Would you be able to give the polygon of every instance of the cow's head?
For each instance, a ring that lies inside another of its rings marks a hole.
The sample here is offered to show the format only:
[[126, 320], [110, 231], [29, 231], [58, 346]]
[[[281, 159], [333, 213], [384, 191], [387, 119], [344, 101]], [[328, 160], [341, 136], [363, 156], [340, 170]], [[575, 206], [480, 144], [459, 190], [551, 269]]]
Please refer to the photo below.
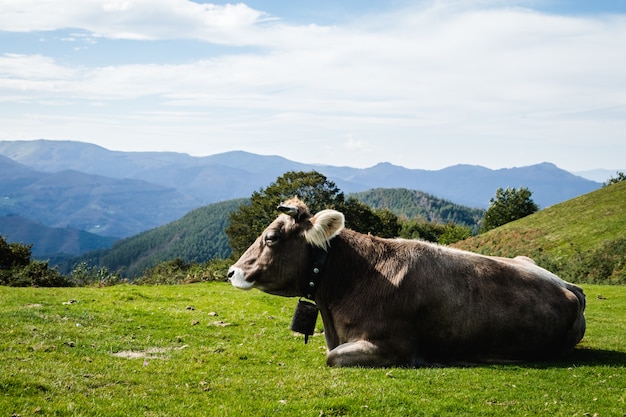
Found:
[[264, 231], [229, 270], [228, 277], [233, 286], [246, 290], [254, 288], [273, 294], [285, 296], [296, 296], [301, 295], [297, 284], [309, 274], [312, 262], [311, 255], [311, 247], [327, 250], [331, 239], [338, 235], [345, 226], [344, 214], [334, 210], [323, 210], [312, 216], [306, 204], [294, 197], [277, 207], [281, 214]]

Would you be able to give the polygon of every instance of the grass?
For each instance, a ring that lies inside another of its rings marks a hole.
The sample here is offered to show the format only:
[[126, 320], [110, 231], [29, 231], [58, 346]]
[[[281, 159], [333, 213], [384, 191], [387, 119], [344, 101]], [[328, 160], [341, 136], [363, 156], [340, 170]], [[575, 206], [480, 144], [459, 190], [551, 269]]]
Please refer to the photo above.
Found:
[[384, 416], [485, 415], [626, 416], [626, 287], [586, 285], [588, 333], [572, 356], [560, 362], [490, 366], [408, 369], [333, 369], [326, 367], [324, 337], [317, 334], [304, 346], [303, 338], [288, 331], [295, 300], [275, 297], [257, 291], [239, 292], [224, 282], [171, 286], [118, 286], [103, 288], [0, 288], [0, 408], [2, 415], [39, 416]]

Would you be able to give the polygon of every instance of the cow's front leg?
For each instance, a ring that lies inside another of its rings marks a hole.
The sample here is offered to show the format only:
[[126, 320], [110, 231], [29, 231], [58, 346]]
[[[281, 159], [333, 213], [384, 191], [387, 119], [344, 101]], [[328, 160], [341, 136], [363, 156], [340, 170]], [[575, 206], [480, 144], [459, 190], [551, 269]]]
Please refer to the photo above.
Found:
[[340, 345], [328, 352], [327, 357], [327, 365], [335, 367], [349, 367], [353, 366], [372, 367], [401, 366], [406, 366], [408, 361], [401, 359], [397, 353], [369, 341], [363, 340], [345, 343]]

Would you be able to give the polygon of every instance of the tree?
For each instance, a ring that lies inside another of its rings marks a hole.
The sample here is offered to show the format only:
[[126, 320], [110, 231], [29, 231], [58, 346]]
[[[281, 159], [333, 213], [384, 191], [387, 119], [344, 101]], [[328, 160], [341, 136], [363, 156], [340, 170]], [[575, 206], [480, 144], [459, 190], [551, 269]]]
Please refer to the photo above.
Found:
[[315, 212], [338, 205], [344, 201], [344, 196], [332, 181], [328, 181], [324, 175], [314, 171], [308, 173], [291, 171], [286, 173], [263, 190], [252, 194], [249, 205], [243, 205], [229, 216], [230, 223], [225, 230], [234, 256], [238, 257], [245, 251], [271, 222], [275, 219], [277, 214], [276, 209], [279, 204], [288, 199], [297, 196], [306, 203], [311, 211]]
[[616, 172], [617, 177], [610, 177], [604, 184], [603, 182], [603, 187], [607, 187], [607, 186], [619, 183], [623, 181], [626, 181], [626, 176], [623, 172], [620, 171]]
[[18, 267], [25, 267], [30, 261], [32, 245], [28, 245], [15, 243], [8, 243], [4, 237], [0, 236], [0, 270], [6, 270]]
[[8, 243], [4, 237], [0, 236], [0, 285], [19, 286], [37, 286], [42, 287], [71, 286], [72, 284], [55, 269], [49, 267], [48, 262], [35, 260], [31, 260], [31, 251], [32, 245], [27, 245], [19, 243]]
[[373, 212], [371, 208], [355, 199], [345, 199], [344, 195], [334, 183], [318, 172], [297, 172], [291, 171], [280, 177], [273, 183], [263, 190], [252, 194], [249, 205], [243, 205], [230, 215], [230, 223], [225, 232], [235, 257], [239, 257], [277, 216], [276, 207], [285, 200], [296, 196], [306, 203], [312, 214], [324, 209], [335, 209], [343, 212], [346, 218], [346, 227], [364, 233], [371, 233], [379, 236], [388, 237], [396, 236], [400, 228], [397, 217], [389, 211]]
[[381, 237], [398, 237], [401, 227], [397, 216], [388, 209], [373, 210], [367, 205], [354, 198], [350, 198], [346, 201], [338, 204], [335, 208], [344, 213], [346, 220], [346, 227], [356, 231]]
[[452, 222], [445, 224], [439, 224], [434, 222], [430, 222], [418, 219], [408, 220], [401, 223], [401, 229], [398, 236], [408, 239], [419, 239], [432, 242], [448, 245], [467, 238], [472, 235], [472, 229], [467, 226], [456, 224]]
[[441, 244], [448, 245], [456, 242], [462, 240], [466, 239], [472, 236], [472, 230], [469, 226], [459, 225], [451, 222], [444, 225], [443, 229], [443, 233], [438, 238], [437, 242]]
[[506, 189], [498, 188], [494, 198], [490, 199], [490, 205], [483, 218], [481, 228], [481, 232], [485, 232], [505, 224], [524, 217], [533, 213], [540, 209], [531, 198], [532, 193], [528, 188], [522, 187], [518, 189], [507, 187]]

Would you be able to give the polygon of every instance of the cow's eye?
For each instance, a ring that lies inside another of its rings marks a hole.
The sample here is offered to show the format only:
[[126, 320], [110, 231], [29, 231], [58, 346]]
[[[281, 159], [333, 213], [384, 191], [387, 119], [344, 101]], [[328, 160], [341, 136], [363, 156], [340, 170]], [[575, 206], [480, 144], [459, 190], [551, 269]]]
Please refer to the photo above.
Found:
[[275, 243], [279, 240], [281, 234], [277, 231], [268, 231], [265, 236], [264, 239], [266, 244], [271, 245]]

